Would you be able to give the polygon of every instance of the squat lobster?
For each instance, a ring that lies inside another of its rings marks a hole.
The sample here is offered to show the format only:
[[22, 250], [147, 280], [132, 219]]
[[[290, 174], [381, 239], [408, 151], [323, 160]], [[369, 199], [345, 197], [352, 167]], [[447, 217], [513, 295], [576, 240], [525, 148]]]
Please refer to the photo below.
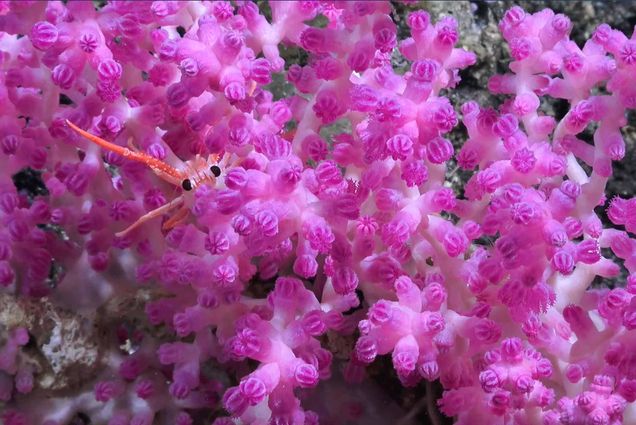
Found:
[[80, 128], [68, 120], [66, 120], [67, 125], [80, 135], [99, 146], [118, 154], [128, 159], [146, 164], [159, 177], [172, 185], [181, 187], [185, 192], [171, 201], [143, 215], [127, 228], [115, 234], [121, 238], [147, 221], [167, 213], [174, 209], [179, 208], [175, 214], [163, 224], [163, 229], [168, 231], [187, 217], [189, 209], [186, 201], [188, 194], [201, 185], [208, 183], [215, 186], [216, 179], [221, 173], [221, 168], [217, 165], [218, 156], [210, 155], [207, 160], [198, 155], [192, 160], [187, 161], [178, 169], [158, 159], [137, 150], [130, 143], [128, 147], [123, 147], [104, 140]]

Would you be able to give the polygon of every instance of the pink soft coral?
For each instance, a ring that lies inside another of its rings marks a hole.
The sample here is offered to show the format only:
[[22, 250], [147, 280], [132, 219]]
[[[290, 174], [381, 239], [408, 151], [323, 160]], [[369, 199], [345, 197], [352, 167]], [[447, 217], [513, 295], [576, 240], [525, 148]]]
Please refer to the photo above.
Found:
[[[398, 377], [405, 386], [438, 379], [444, 388], [439, 408], [460, 423], [618, 423], [631, 420], [635, 395], [634, 346], [636, 275], [634, 199], [611, 198], [607, 215], [618, 228], [605, 229], [595, 207], [603, 205], [613, 162], [625, 157], [625, 111], [636, 106], [634, 79], [636, 41], [603, 24], [581, 48], [569, 38], [573, 22], [547, 8], [532, 15], [516, 6], [506, 12], [499, 26], [511, 54], [510, 72], [490, 78], [488, 90], [511, 97], [495, 110], [470, 101], [457, 108], [446, 95], [461, 83], [460, 71], [477, 62], [474, 54], [458, 47], [459, 23], [451, 16], [432, 22], [427, 12], [413, 11], [405, 18], [410, 34], [401, 40], [388, 2], [272, 2], [269, 22], [252, 2], [115, 1], [96, 9], [91, 2], [0, 2], [0, 256], [1, 290], [35, 298], [44, 296], [76, 309], [93, 310], [137, 284], [154, 289], [144, 308], [149, 324], [162, 335], [128, 322], [104, 342], [103, 367], [72, 399], [41, 398], [34, 389], [38, 371], [22, 359], [28, 330], [12, 329], [0, 353], [0, 397], [9, 404], [2, 417], [6, 424], [67, 423], [78, 412], [108, 424], [195, 423], [204, 411], [223, 407], [214, 424], [316, 424], [319, 414], [302, 407], [314, 388], [330, 378], [334, 362], [348, 357], [343, 376], [352, 383], [365, 378], [365, 366], [389, 352]], [[622, 272], [607, 251], [622, 259], [629, 274], [627, 289], [588, 289], [596, 276], [614, 280]], [[565, 100], [570, 108], [560, 121], [542, 112], [541, 101], [547, 96]], [[450, 161], [472, 174], [460, 192], [448, 186]], [[286, 64], [278, 47], [298, 47], [309, 55], [305, 64]], [[277, 73], [283, 76], [295, 93], [281, 98], [268, 87]], [[469, 138], [460, 146], [453, 145], [451, 132], [462, 122]], [[342, 353], [327, 342], [336, 333], [351, 339]], [[410, 64], [403, 74], [392, 67], [392, 57], [402, 55]], [[593, 144], [586, 143], [580, 133], [594, 129]], [[101, 139], [78, 137], [78, 128]]]

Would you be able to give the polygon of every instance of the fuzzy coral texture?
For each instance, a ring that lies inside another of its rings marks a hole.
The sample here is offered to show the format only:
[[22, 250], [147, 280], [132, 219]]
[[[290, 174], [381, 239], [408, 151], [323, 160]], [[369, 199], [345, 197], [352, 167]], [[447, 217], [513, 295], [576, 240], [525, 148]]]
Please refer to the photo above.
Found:
[[[299, 425], [396, 422], [396, 417], [365, 418], [374, 396], [362, 390], [370, 364], [387, 355], [403, 387], [441, 382], [440, 412], [458, 424], [636, 424], [636, 227], [636, 199], [605, 198], [613, 164], [627, 153], [622, 134], [627, 110], [636, 108], [636, 39], [601, 23], [583, 47], [570, 40], [571, 20], [548, 9], [531, 14], [516, 6], [507, 11], [498, 25], [512, 56], [507, 73], [491, 77], [487, 90], [506, 99], [496, 110], [471, 101], [455, 106], [447, 97], [461, 82], [460, 73], [479, 59], [459, 46], [458, 22], [451, 16], [432, 22], [428, 14], [407, 3], [408, 37], [399, 39], [392, 3], [377, 1], [271, 1], [267, 19], [251, 1], [113, 1], [103, 5], [85, 1], [0, 1], [0, 291], [25, 302], [40, 299], [79, 313], [102, 308], [124, 294], [134, 298], [143, 319], [132, 320], [89, 349], [78, 345], [74, 356], [92, 366], [71, 392], [47, 391], [42, 369], [28, 355], [37, 320], [22, 324], [5, 313], [0, 351], [0, 417], [5, 425], [128, 424]], [[360, 404], [334, 413], [336, 382], [343, 380]], [[52, 355], [69, 346], [59, 325], [39, 352]], [[562, 99], [570, 106], [562, 119], [544, 114], [541, 104], [546, 98]], [[449, 184], [452, 163], [472, 176], [461, 189]], [[273, 77], [282, 77], [294, 88], [285, 97], [270, 90]], [[458, 125], [467, 129], [467, 139], [456, 149], [447, 136]], [[294, 48], [308, 60], [289, 64], [280, 53]], [[596, 276], [616, 280], [614, 289], [591, 287]], [[405, 73], [391, 66], [397, 55], [409, 66]], [[590, 142], [576, 136], [588, 128], [595, 134]], [[605, 210], [613, 226], [604, 226], [599, 216]]]

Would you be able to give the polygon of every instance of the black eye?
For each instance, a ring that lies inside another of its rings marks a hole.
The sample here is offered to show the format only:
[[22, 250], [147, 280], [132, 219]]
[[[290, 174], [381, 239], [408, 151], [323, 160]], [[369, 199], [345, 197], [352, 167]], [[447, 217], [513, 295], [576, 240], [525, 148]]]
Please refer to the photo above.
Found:
[[188, 191], [192, 190], [192, 184], [190, 180], [188, 179], [184, 179], [181, 184], [182, 188], [186, 191]]
[[221, 171], [220, 167], [214, 165], [210, 167], [210, 170], [215, 177], [219, 177], [221, 173]]

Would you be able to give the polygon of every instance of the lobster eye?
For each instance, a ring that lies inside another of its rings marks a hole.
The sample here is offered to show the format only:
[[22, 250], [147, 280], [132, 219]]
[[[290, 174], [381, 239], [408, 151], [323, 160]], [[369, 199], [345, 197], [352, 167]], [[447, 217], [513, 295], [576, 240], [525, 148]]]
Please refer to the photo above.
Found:
[[184, 179], [181, 184], [181, 187], [186, 191], [191, 191], [193, 187], [192, 186], [192, 182], [188, 179]]
[[214, 165], [210, 167], [210, 170], [215, 177], [219, 177], [221, 173], [221, 168], [216, 165]]

